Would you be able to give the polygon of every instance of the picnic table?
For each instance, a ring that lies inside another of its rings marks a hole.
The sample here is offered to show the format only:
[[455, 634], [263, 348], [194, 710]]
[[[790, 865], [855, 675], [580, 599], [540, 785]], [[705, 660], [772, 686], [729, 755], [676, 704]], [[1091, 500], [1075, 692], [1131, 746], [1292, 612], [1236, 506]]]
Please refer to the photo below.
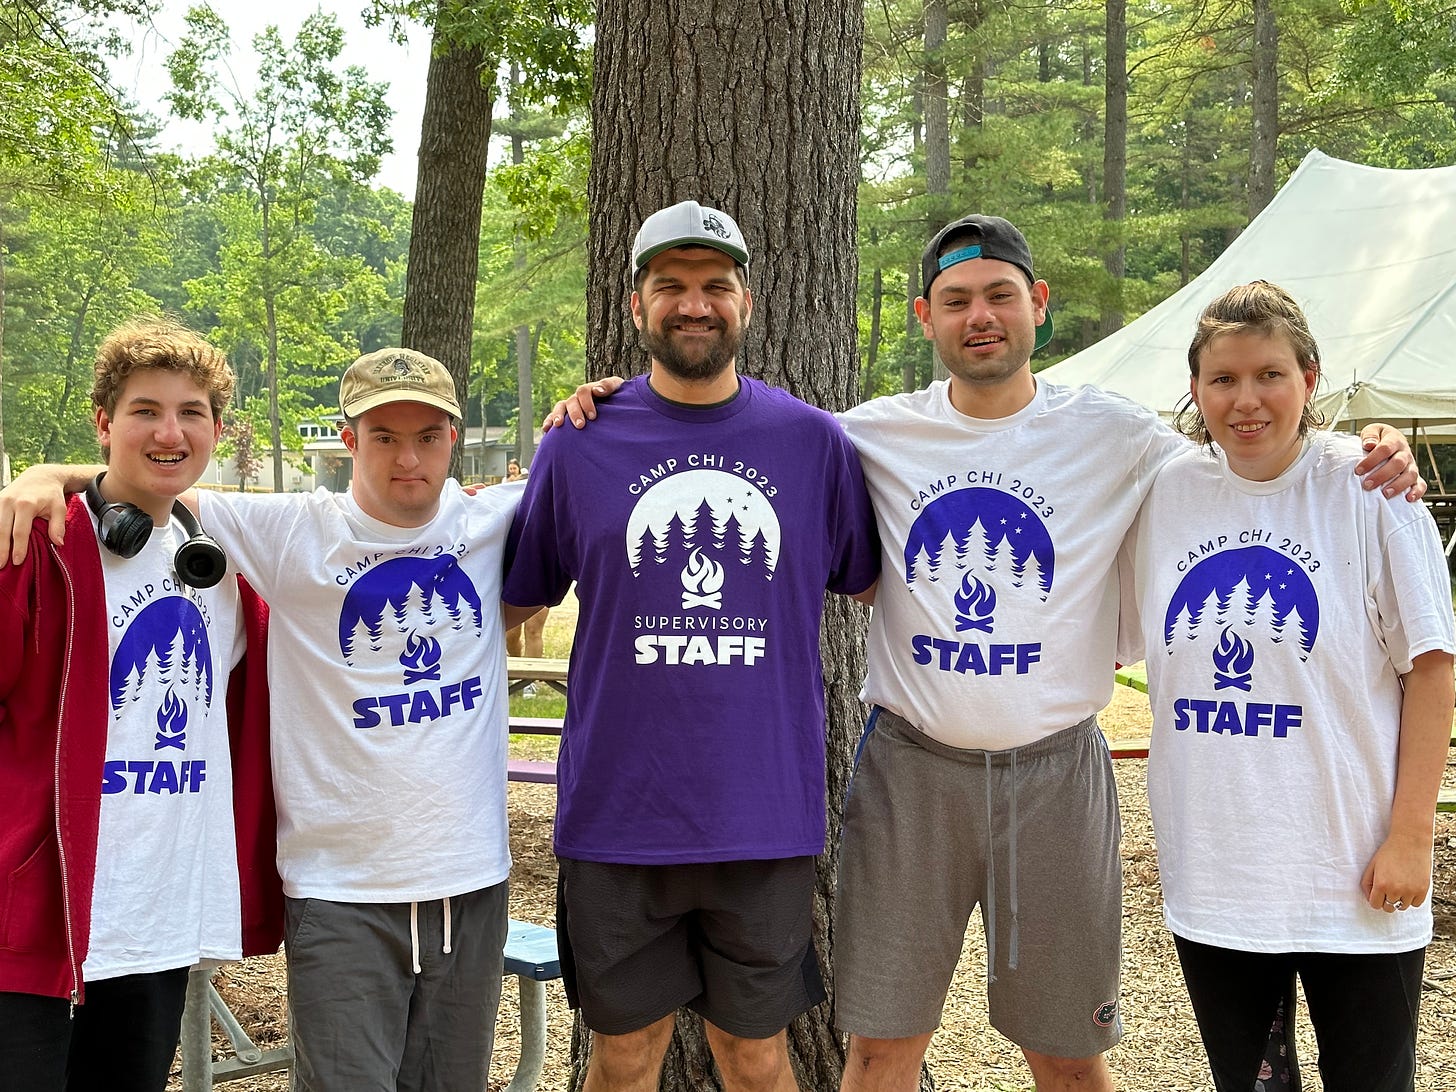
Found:
[[507, 657], [507, 669], [510, 694], [516, 695], [533, 682], [544, 682], [563, 696], [566, 696], [566, 685], [568, 661], [563, 659], [545, 658]]

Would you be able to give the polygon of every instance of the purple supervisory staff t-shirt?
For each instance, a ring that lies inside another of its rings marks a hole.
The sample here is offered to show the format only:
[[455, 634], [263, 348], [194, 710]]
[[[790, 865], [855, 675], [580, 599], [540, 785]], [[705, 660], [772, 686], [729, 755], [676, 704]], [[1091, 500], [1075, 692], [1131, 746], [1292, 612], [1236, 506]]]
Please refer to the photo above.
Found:
[[517, 605], [557, 604], [574, 578], [581, 607], [571, 660], [566, 722], [559, 762], [555, 852], [562, 857], [622, 863], [657, 864], [777, 858], [820, 853], [825, 839], [824, 719], [819, 644], [823, 591], [858, 593], [873, 583], [879, 567], [874, 518], [854, 450], [833, 417], [757, 380], [741, 376], [737, 398], [707, 409], [663, 401], [641, 377], [624, 385], [586, 430], [558, 429], [544, 437], [510, 535], [504, 600]]

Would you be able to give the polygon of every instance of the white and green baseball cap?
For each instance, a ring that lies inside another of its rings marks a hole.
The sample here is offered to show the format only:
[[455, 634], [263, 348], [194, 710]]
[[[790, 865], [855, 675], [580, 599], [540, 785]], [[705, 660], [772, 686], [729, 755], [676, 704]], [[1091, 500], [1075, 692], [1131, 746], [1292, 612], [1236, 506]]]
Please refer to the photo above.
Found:
[[642, 224], [633, 242], [631, 272], [634, 277], [655, 255], [672, 248], [688, 246], [710, 247], [729, 255], [737, 263], [746, 267], [749, 262], [749, 254], [742, 232], [732, 217], [722, 211], [691, 201], [683, 201], [653, 213]]

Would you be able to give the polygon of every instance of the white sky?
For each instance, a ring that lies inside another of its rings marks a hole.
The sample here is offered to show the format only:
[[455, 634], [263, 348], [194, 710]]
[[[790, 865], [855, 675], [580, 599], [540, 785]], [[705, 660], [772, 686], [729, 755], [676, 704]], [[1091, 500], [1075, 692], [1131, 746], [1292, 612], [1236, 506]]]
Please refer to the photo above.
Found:
[[[387, 99], [394, 111], [391, 129], [394, 151], [384, 158], [376, 184], [390, 187], [412, 200], [415, 184], [416, 160], [430, 48], [429, 28], [412, 25], [407, 46], [393, 45], [385, 28], [367, 28], [360, 17], [366, 0], [214, 0], [210, 5], [228, 25], [232, 39], [231, 72], [245, 91], [250, 90], [257, 63], [251, 45], [253, 37], [268, 25], [277, 25], [285, 42], [291, 42], [304, 18], [317, 9], [335, 14], [344, 32], [344, 48], [339, 64], [363, 66], [374, 81], [388, 83]], [[211, 126], [172, 119], [163, 96], [171, 87], [164, 61], [180, 39], [188, 0], [160, 0], [155, 19], [156, 30], [137, 34], [131, 55], [112, 62], [114, 82], [163, 125], [158, 142], [162, 150], [197, 156], [212, 150]]]

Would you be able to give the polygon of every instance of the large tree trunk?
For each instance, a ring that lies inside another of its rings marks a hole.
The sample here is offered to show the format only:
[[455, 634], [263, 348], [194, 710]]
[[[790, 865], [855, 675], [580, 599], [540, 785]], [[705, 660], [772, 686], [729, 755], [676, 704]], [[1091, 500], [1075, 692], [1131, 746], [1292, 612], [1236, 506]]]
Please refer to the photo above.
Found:
[[[7, 250], [4, 215], [4, 207], [0, 205], [0, 392], [3, 392], [3, 346], [6, 282]], [[4, 440], [3, 396], [0, 396], [0, 486], [8, 485], [10, 480], [10, 466]]]
[[925, 123], [925, 157], [927, 208], [927, 238], [931, 237], [949, 222], [950, 156], [949, 104], [945, 54], [949, 23], [947, 0], [923, 0], [924, 50], [923, 75]]
[[[737, 219], [749, 242], [755, 311], [739, 368], [827, 409], [842, 409], [857, 401], [856, 303], [856, 207], [862, 6], [822, 0], [771, 8], [748, 0], [711, 0], [703, 4], [647, 7], [624, 0], [600, 0], [597, 5], [588, 252], [588, 374], [641, 373], [646, 363], [628, 312], [630, 242], [643, 217], [677, 200], [697, 199], [725, 210]], [[823, 650], [828, 718], [830, 831], [837, 831], [854, 744], [863, 721], [856, 694], [864, 675], [863, 609], [832, 595], [825, 611]], [[836, 1088], [844, 1057], [826, 1004], [797, 1019], [790, 1029], [790, 1050], [801, 1089]], [[698, 1021], [682, 1013], [663, 1075], [663, 1090], [719, 1089]], [[820, 862], [814, 936], [826, 977], [833, 933], [837, 845], [834, 838]], [[584, 1072], [584, 1035], [573, 1035], [574, 1088]]]
[[[453, 376], [461, 406], [468, 396], [482, 201], [493, 107], [494, 69], [479, 49], [449, 47], [432, 55], [428, 69], [401, 334], [402, 344], [440, 359]], [[451, 474], [459, 474], [461, 449], [458, 443], [451, 462]]]
[[1278, 32], [1273, 0], [1253, 0], [1254, 33], [1252, 58], [1253, 86], [1253, 112], [1248, 191], [1250, 220], [1257, 216], [1273, 198], [1278, 128]]
[[[521, 467], [528, 468], [535, 454], [535, 415], [533, 399], [533, 342], [529, 325], [524, 322], [515, 328], [514, 339], [518, 389], [517, 456]], [[524, 161], [524, 138], [520, 129], [521, 117], [518, 104], [513, 110], [511, 140], [513, 165], [521, 165]], [[520, 274], [528, 266], [524, 240], [518, 231], [514, 244], [513, 267]], [[520, 80], [519, 66], [513, 61], [510, 72], [512, 87], [518, 87]]]
[[[1106, 68], [1103, 179], [1104, 217], [1112, 226], [1113, 238], [1104, 258], [1104, 266], [1119, 301], [1125, 270], [1126, 251], [1122, 233], [1126, 214], [1126, 162], [1128, 85], [1126, 23], [1126, 0], [1106, 0]], [[1124, 315], [1119, 303], [1102, 308], [1100, 333], [1104, 338], [1122, 327]]]
[[905, 334], [906, 339], [902, 363], [901, 386], [904, 393], [918, 389], [920, 385], [920, 360], [929, 343], [922, 338], [921, 326], [914, 310], [914, 302], [920, 293], [920, 264], [918, 256], [906, 265]]
[[[926, 238], [930, 238], [949, 222], [950, 144], [947, 77], [944, 52], [948, 36], [949, 21], [947, 0], [923, 0], [924, 38], [923, 84], [924, 90], [927, 213]], [[932, 379], [946, 379], [948, 374], [937, 352], [934, 356]]]

